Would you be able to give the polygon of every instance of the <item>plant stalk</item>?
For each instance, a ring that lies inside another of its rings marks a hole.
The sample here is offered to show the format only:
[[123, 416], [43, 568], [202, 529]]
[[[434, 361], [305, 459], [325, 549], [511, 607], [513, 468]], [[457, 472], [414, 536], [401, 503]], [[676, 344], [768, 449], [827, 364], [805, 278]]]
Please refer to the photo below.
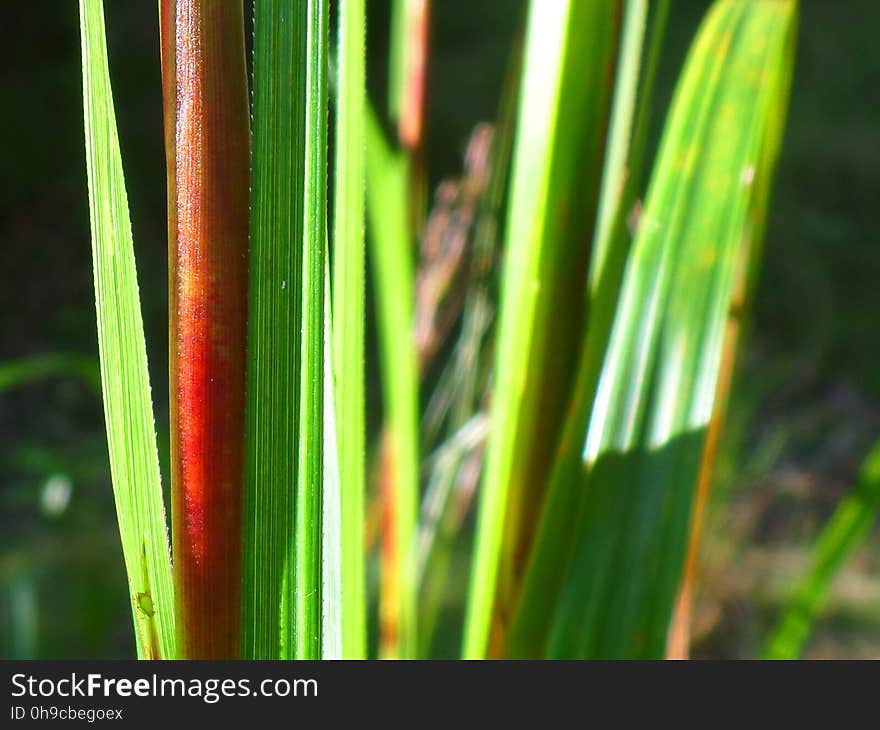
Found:
[[169, 199], [169, 276], [172, 532], [179, 657], [183, 658], [218, 659], [239, 657], [241, 624], [241, 508], [243, 464], [250, 143], [243, 4], [201, 0], [161, 0], [162, 56]]

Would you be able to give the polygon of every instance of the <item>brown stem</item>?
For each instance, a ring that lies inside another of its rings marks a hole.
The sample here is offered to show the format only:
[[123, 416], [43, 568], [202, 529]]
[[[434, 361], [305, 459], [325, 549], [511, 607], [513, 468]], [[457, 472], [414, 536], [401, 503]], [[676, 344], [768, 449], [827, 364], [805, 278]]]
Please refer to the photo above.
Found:
[[163, 86], [168, 170], [169, 222], [170, 361], [172, 530], [178, 652], [181, 658], [236, 658], [240, 655], [241, 611], [241, 505], [243, 457], [250, 139], [242, 4], [215, 0], [161, 0]]
[[708, 428], [703, 450], [691, 518], [688, 548], [682, 581], [674, 608], [667, 639], [666, 659], [688, 659], [690, 652], [691, 625], [697, 578], [698, 559], [706, 512], [711, 490], [714, 468], [736, 361], [737, 347], [742, 327], [742, 315], [747, 297], [748, 279], [748, 260], [751, 241], [745, 240], [742, 244], [740, 259], [729, 311], [715, 396], [715, 406]]

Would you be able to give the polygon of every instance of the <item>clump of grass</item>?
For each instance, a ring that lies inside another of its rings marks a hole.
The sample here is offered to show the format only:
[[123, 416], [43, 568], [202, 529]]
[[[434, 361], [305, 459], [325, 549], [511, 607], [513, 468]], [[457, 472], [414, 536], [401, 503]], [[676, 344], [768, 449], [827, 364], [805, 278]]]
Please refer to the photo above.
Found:
[[[368, 655], [367, 494], [376, 492], [381, 524], [378, 654], [406, 659], [429, 654], [453, 545], [479, 482], [479, 506], [463, 637], [463, 657], [662, 657], [688, 554], [697, 550], [701, 497], [719, 433], [739, 321], [754, 279], [788, 97], [797, 7], [795, 0], [716, 0], [697, 35], [666, 119], [664, 137], [645, 187], [647, 134], [669, 0], [531, 0], [521, 49], [512, 49], [511, 78], [494, 134], [477, 133], [464, 178], [438, 192], [439, 207], [426, 216], [424, 139], [430, 16], [427, 0], [395, 2], [388, 119], [367, 102], [365, 87], [365, 0], [339, 0], [331, 33], [329, 0], [255, 0], [252, 129], [248, 122], [242, 4], [163, 0], [161, 6], [171, 257], [174, 590], [173, 594], [128, 214], [107, 69], [102, 0], [81, 0], [87, 152], [102, 376], [114, 485], [141, 657], [362, 658]], [[384, 421], [369, 464], [365, 388], [366, 262], [373, 273]], [[678, 600], [686, 617], [687, 589]]]

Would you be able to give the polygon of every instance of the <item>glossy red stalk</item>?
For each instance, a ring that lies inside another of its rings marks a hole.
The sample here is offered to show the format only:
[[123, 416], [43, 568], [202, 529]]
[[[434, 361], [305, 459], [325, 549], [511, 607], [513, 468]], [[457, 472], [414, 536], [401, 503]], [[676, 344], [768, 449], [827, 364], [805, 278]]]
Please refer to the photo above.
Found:
[[213, 0], [161, 0], [162, 62], [169, 206], [169, 260], [172, 535], [178, 653], [181, 658], [237, 658], [241, 652], [241, 511], [243, 474], [250, 148], [249, 118], [242, 3]]

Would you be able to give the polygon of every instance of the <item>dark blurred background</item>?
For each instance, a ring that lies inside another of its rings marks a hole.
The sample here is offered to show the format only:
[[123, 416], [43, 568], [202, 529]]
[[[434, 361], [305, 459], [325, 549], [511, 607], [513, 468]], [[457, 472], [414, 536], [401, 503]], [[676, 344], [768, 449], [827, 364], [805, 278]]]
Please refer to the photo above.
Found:
[[[812, 541], [838, 501], [851, 486], [861, 460], [880, 433], [880, 244], [876, 217], [880, 203], [880, 53], [876, 46], [880, 6], [875, 0], [803, 0], [797, 65], [788, 129], [771, 212], [762, 275], [731, 404], [702, 559], [694, 648], [696, 656], [739, 657], [755, 656], [791, 583], [806, 567]], [[5, 174], [0, 178], [0, 229], [5, 251], [0, 269], [0, 362], [54, 353], [81, 357], [63, 374], [0, 391], [0, 657], [132, 657], [134, 650], [124, 571], [117, 536], [99, 395], [88, 379], [72, 374], [97, 366], [82, 129], [78, 13], [76, 0], [30, 0], [7, 4], [0, 34], [5, 55], [0, 74], [6, 112], [0, 119]], [[111, 67], [131, 210], [159, 431], [167, 434], [166, 254], [164, 185], [156, 3], [105, 0]], [[435, 4], [428, 150], [431, 181], [459, 172], [467, 135], [478, 122], [494, 118], [509, 50], [522, 15], [519, 0], [438, 0]], [[807, 656], [880, 656], [880, 541], [876, 532], [837, 578]], [[674, 0], [657, 101], [655, 137], [687, 48], [708, 1]], [[384, 89], [388, 18], [387, 0], [370, 0], [370, 90]], [[167, 436], [159, 436], [163, 461], [167, 453]]]

